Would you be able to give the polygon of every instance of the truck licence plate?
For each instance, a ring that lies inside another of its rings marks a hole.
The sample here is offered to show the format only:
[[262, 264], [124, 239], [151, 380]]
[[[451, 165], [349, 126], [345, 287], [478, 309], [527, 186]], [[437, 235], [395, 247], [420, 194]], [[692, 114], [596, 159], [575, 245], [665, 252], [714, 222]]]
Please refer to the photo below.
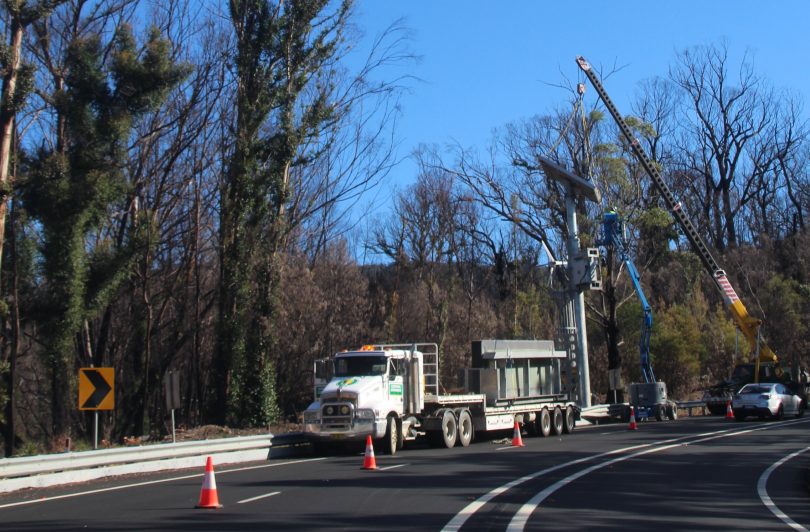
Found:
[[331, 438], [334, 439], [343, 439], [345, 438], [345, 434], [331, 434]]

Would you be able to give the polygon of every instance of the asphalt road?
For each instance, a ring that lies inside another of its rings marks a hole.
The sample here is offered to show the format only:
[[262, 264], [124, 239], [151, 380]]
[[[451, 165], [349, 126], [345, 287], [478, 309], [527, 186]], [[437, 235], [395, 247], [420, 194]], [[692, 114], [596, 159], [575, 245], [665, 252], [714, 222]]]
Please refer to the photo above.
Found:
[[621, 425], [587, 427], [564, 437], [540, 438], [524, 437], [525, 447], [512, 447], [488, 441], [478, 442], [467, 448], [433, 449], [418, 445], [392, 456], [376, 456], [378, 471], [363, 470], [361, 453], [320, 458], [282, 459], [216, 470], [217, 493], [224, 507], [217, 510], [193, 509], [199, 498], [204, 461], [198, 470], [129, 477], [53, 489], [29, 490], [0, 497], [0, 529], [9, 530], [378, 530], [711, 530], [803, 530], [810, 527], [810, 496], [804, 483], [810, 461], [810, 417], [776, 422], [732, 422], [713, 417], [682, 418], [674, 422], [642, 422], [636, 432]]

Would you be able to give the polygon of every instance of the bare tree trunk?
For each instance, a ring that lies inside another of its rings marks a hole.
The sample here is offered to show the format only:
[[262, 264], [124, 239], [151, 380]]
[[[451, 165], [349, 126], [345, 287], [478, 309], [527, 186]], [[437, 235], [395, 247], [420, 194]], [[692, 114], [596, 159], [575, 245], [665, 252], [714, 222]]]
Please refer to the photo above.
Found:
[[21, 61], [21, 55], [23, 32], [24, 27], [18, 17], [12, 16], [10, 22], [11, 30], [9, 40], [10, 62], [8, 70], [3, 78], [2, 87], [2, 103], [0, 107], [0, 266], [2, 262], [2, 253], [5, 235], [5, 223], [7, 212], [7, 197], [11, 188], [9, 168], [11, 156], [11, 145], [14, 129], [16, 110], [14, 104], [17, 91], [17, 85]]
[[5, 456], [10, 457], [14, 455], [16, 434], [15, 423], [15, 371], [19, 352], [21, 331], [20, 322], [18, 281], [18, 261], [16, 243], [16, 234], [15, 217], [16, 209], [12, 206], [10, 232], [10, 242], [12, 257], [12, 267], [11, 290], [12, 301], [11, 324], [11, 342], [8, 361], [9, 365], [6, 384], [7, 402], [5, 406], [5, 432], [4, 436], [5, 450]]

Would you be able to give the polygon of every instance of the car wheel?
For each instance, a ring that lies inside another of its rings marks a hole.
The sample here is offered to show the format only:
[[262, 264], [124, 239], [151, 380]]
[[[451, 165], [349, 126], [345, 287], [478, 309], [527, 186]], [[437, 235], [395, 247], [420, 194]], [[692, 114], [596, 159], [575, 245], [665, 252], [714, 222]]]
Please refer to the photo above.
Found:
[[780, 404], [777, 411], [775, 415], [773, 416], [775, 420], [782, 420], [784, 416], [784, 409], [782, 404]]

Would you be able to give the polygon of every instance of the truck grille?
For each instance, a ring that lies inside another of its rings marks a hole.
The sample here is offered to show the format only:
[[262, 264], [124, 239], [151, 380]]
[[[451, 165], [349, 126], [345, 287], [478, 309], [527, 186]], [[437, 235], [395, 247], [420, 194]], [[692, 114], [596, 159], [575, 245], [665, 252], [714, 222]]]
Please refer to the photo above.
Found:
[[322, 428], [329, 429], [338, 429], [347, 430], [351, 428], [352, 422], [354, 415], [354, 406], [350, 403], [328, 403], [323, 406], [321, 411], [322, 417]]

